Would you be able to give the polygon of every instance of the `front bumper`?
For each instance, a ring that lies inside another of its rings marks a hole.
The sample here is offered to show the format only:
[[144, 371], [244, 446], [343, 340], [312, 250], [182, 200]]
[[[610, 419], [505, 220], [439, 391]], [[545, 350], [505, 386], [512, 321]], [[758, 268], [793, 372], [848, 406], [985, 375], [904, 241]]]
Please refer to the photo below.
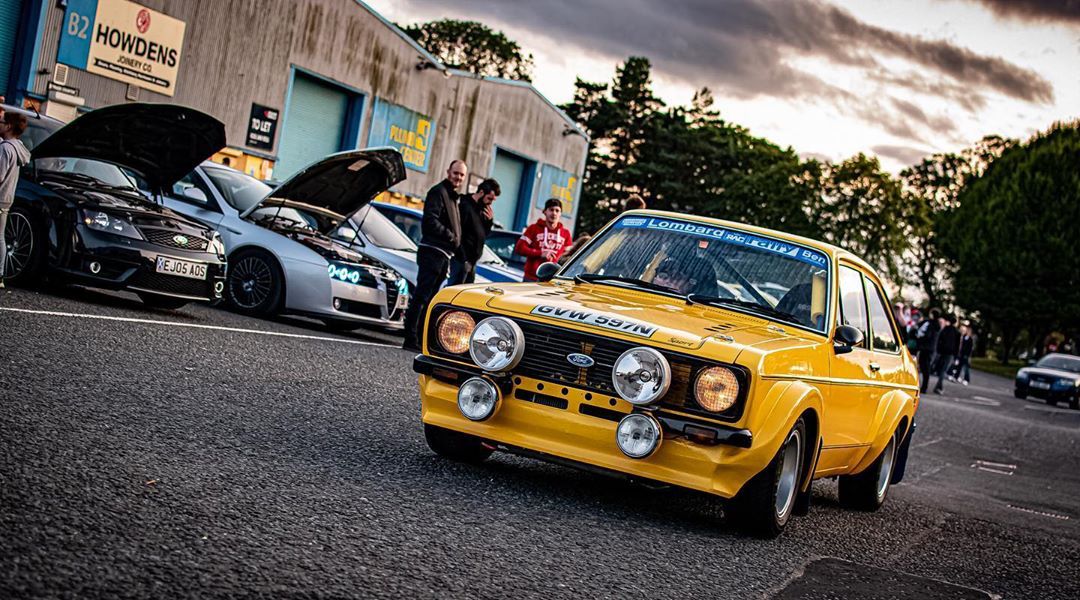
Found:
[[[730, 498], [773, 458], [766, 444], [755, 444], [749, 431], [703, 422], [692, 417], [661, 410], [653, 412], [663, 426], [664, 438], [659, 448], [647, 459], [633, 459], [624, 455], [615, 444], [615, 431], [620, 419], [634, 410], [633, 406], [622, 400], [558, 384], [525, 377], [488, 377], [500, 390], [499, 406], [493, 416], [482, 422], [469, 421], [457, 408], [457, 394], [460, 382], [482, 373], [459, 365], [421, 355], [414, 358], [414, 370], [419, 373], [423, 423], [470, 434], [513, 449], [523, 449], [541, 457], [549, 456], [564, 462], [618, 473], [631, 477], [674, 485]], [[703, 428], [717, 432], [713, 443], [690, 441], [687, 432], [700, 433]]]
[[1059, 402], [1069, 402], [1075, 400], [1080, 399], [1080, 390], [1073, 386], [1066, 387], [1056, 386], [1052, 385], [1049, 389], [1039, 388], [1033, 387], [1027, 383], [1016, 382], [1015, 387], [1017, 393], [1041, 399]]
[[[204, 251], [193, 251], [153, 244], [149, 242], [95, 231], [81, 225], [76, 228], [70, 251], [57, 269], [72, 282], [96, 288], [148, 293], [197, 301], [211, 301], [221, 298], [226, 272], [226, 264], [223, 258]], [[166, 257], [206, 265], [206, 279], [197, 279], [156, 272], [157, 257]]]

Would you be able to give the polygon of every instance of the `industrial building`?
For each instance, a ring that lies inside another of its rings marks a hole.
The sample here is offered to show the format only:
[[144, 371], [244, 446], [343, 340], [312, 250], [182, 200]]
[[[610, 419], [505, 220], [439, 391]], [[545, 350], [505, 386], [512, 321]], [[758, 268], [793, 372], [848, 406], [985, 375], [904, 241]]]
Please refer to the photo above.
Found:
[[498, 178], [504, 192], [495, 206], [497, 221], [507, 228], [521, 228], [536, 218], [547, 197], [564, 200], [566, 224], [573, 225], [589, 141], [585, 132], [528, 83], [484, 77], [448, 68], [366, 4], [357, 0], [79, 0], [0, 0], [0, 85], [9, 103], [34, 106], [44, 113], [67, 121], [86, 110], [124, 102], [176, 102], [207, 112], [225, 123], [229, 146], [214, 158], [261, 178], [281, 180], [328, 153], [360, 147], [394, 146], [403, 152], [409, 178], [393, 189], [394, 202], [421, 202], [426, 190], [441, 180], [449, 162], [459, 157], [469, 163], [471, 186], [487, 176]]

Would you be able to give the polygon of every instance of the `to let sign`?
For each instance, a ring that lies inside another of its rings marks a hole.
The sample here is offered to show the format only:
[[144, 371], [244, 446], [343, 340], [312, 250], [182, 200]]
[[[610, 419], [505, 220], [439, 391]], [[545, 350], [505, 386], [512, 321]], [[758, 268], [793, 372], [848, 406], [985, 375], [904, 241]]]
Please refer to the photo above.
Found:
[[417, 171], [426, 173], [434, 136], [434, 122], [430, 117], [395, 104], [376, 99], [373, 108], [372, 119], [368, 142], [368, 146], [388, 146], [398, 149], [402, 154], [405, 166]]
[[69, 0], [61, 29], [57, 59], [61, 63], [169, 96], [174, 96], [186, 24], [182, 21], [126, 0]]
[[264, 150], [272, 150], [274, 142], [279, 115], [279, 110], [252, 103], [246, 145], [253, 148]]

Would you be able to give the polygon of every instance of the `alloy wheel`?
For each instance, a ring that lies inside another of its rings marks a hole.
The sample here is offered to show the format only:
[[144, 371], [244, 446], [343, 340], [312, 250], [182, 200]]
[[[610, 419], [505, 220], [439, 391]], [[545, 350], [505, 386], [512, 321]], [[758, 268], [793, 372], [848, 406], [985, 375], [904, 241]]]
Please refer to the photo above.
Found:
[[13, 211], [9, 216], [5, 229], [6, 257], [3, 272], [4, 277], [9, 278], [15, 277], [22, 273], [30, 262], [34, 249], [34, 240], [32, 227], [30, 222], [24, 215]]
[[894, 435], [890, 440], [882, 455], [882, 461], [878, 475], [876, 490], [877, 497], [879, 500], [884, 497], [892, 475], [893, 465], [895, 458], [896, 436]]
[[776, 515], [782, 523], [786, 519], [793, 505], [798, 485], [798, 479], [802, 450], [802, 436], [800, 430], [794, 429], [785, 443], [775, 502]]
[[236, 304], [247, 309], [253, 309], [263, 304], [271, 295], [274, 277], [271, 266], [258, 256], [245, 256], [232, 269], [229, 279], [230, 295]]

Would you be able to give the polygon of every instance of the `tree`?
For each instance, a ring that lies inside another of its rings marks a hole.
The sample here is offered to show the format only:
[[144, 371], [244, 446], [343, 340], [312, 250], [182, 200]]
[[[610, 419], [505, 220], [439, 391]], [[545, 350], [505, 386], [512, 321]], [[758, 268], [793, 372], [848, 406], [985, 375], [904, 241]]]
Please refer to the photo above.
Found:
[[954, 269], [951, 263], [942, 255], [938, 246], [937, 235], [940, 219], [958, 207], [957, 197], [969, 178], [981, 176], [991, 162], [1016, 141], [997, 136], [986, 136], [976, 144], [960, 153], [940, 153], [924, 158], [920, 163], [902, 171], [900, 176], [911, 212], [911, 220], [905, 224], [912, 242], [909, 257], [905, 260], [902, 275], [904, 280], [918, 285], [927, 297], [928, 306], [943, 306], [949, 295], [948, 289]]
[[400, 28], [442, 62], [449, 66], [481, 75], [526, 81], [532, 81], [533, 56], [524, 52], [516, 42], [478, 22], [445, 19]]
[[838, 164], [826, 164], [822, 177], [822, 193], [820, 204], [813, 209], [825, 240], [851, 251], [875, 266], [894, 282], [901, 281], [901, 258], [910, 245], [904, 224], [912, 219], [911, 206], [906, 202], [899, 183], [881, 169], [878, 159], [868, 157], [861, 153]]
[[953, 283], [957, 302], [965, 308], [976, 310], [1002, 333], [1004, 349], [1002, 360], [1007, 362], [1023, 329], [1038, 340], [1058, 326], [1075, 332], [1080, 325], [1080, 231], [1080, 122], [1057, 125], [1023, 145], [1010, 147], [978, 177], [971, 179], [957, 197], [958, 207], [942, 219], [938, 234], [943, 253], [958, 266]]

